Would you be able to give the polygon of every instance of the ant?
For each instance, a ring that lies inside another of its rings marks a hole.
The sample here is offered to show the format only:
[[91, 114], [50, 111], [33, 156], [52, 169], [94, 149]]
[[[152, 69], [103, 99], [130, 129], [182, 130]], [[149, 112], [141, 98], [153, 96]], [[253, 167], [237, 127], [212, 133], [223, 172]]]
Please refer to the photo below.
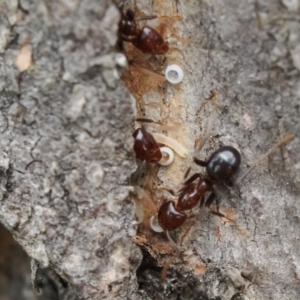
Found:
[[[224, 146], [220, 148], [211, 155], [207, 161], [198, 160], [195, 156], [194, 161], [196, 164], [206, 168], [207, 176], [197, 172], [184, 182], [184, 186], [179, 191], [177, 204], [173, 201], [165, 201], [160, 207], [158, 213], [158, 220], [152, 218], [150, 221], [151, 226], [155, 231], [160, 232], [165, 231], [168, 239], [173, 246], [177, 253], [177, 254], [166, 262], [163, 268], [161, 275], [162, 280], [165, 281], [167, 275], [167, 271], [171, 263], [179, 256], [181, 252], [179, 248], [169, 235], [169, 231], [172, 231], [182, 226], [188, 217], [186, 212], [204, 205], [208, 208], [216, 198], [215, 191], [213, 185], [219, 182], [225, 182], [235, 186], [239, 185], [241, 182], [255, 167], [258, 164], [272, 153], [279, 147], [293, 139], [293, 135], [289, 135], [282, 139], [268, 151], [256, 160], [252, 165], [238, 180], [231, 184], [231, 178], [237, 171], [241, 162], [241, 157], [240, 153], [236, 148], [229, 146]], [[211, 211], [210, 212], [220, 217], [224, 217], [230, 221], [235, 222], [218, 211]], [[207, 192], [212, 192], [206, 200], [205, 201], [205, 196]], [[198, 179], [198, 182], [194, 182]], [[158, 227], [156, 223], [158, 221]]]
[[[214, 185], [219, 182], [224, 182], [231, 186], [238, 186], [244, 178], [264, 159], [276, 150], [277, 148], [293, 139], [293, 135], [289, 135], [281, 140], [268, 151], [253, 163], [251, 167], [234, 183], [231, 180], [237, 171], [241, 163], [241, 154], [237, 149], [231, 146], [223, 146], [211, 154], [207, 161], [200, 160], [194, 156], [194, 161], [196, 164], [206, 168], [207, 175], [203, 175], [202, 173], [196, 173], [184, 182], [184, 186], [178, 191], [177, 195], [178, 197], [177, 204], [173, 201], [167, 201], [162, 204], [158, 212], [158, 224], [162, 230], [166, 232], [169, 238], [168, 232], [177, 229], [183, 225], [187, 218], [185, 211], [189, 211], [195, 208], [201, 207], [205, 204], [206, 208], [210, 206], [216, 198], [216, 194], [214, 189]], [[198, 150], [202, 148], [209, 135], [216, 108], [217, 100], [217, 91], [211, 91], [211, 96], [205, 100], [214, 100], [214, 107], [210, 118], [208, 121], [208, 129], [202, 143], [199, 147]], [[217, 211], [210, 211], [218, 216], [225, 217], [225, 216]], [[210, 192], [209, 196], [205, 201], [206, 192]], [[172, 194], [174, 195], [174, 191], [168, 190]]]
[[126, 13], [123, 12], [124, 1], [123, 0], [119, 6], [121, 13], [121, 19], [119, 23], [119, 31], [121, 40], [127, 42], [131, 42], [134, 46], [145, 54], [148, 54], [141, 60], [146, 60], [152, 55], [158, 55], [165, 54], [169, 49], [168, 43], [164, 41], [163, 37], [154, 29], [148, 26], [143, 26], [141, 29], [137, 24], [138, 21], [154, 19], [158, 17], [154, 16], [143, 17], [136, 20], [134, 12], [130, 9], [127, 9]]
[[[175, 205], [174, 201], [168, 201], [161, 205], [158, 214], [158, 222], [162, 229], [166, 231], [171, 231], [180, 227], [187, 219], [187, 214], [184, 212], [195, 208], [198, 204], [200, 208], [205, 204], [208, 208], [216, 198], [215, 191], [213, 185], [218, 182], [229, 182], [232, 176], [236, 173], [241, 162], [241, 156], [238, 150], [230, 146], [224, 146], [213, 153], [207, 161], [204, 161], [194, 158], [194, 162], [202, 167], [206, 167], [207, 175], [205, 176], [200, 173], [196, 173], [184, 182], [184, 187], [179, 190], [177, 204]], [[211, 192], [210, 196], [205, 200], [205, 195], [207, 192]], [[199, 178], [198, 182], [194, 181]]]
[[[194, 162], [202, 167], [206, 167], [207, 175], [205, 176], [201, 173], [196, 173], [184, 182], [184, 186], [178, 191], [178, 199], [176, 207], [174, 201], [168, 201], [161, 205], [158, 214], [158, 222], [161, 228], [167, 232], [177, 229], [186, 221], [187, 217], [185, 211], [191, 210], [197, 206], [201, 207], [205, 204], [206, 208], [212, 204], [216, 197], [215, 191], [213, 185], [218, 182], [225, 181], [231, 185], [231, 177], [235, 174], [239, 167], [241, 162], [241, 156], [238, 150], [231, 146], [224, 146], [213, 153], [207, 161], [204, 161], [194, 158]], [[210, 119], [208, 121], [208, 128], [201, 144], [198, 149], [199, 151], [203, 147], [210, 133], [217, 103], [217, 93], [214, 89], [206, 100], [213, 100], [214, 106]], [[211, 193], [205, 202], [205, 194], [210, 191]], [[220, 216], [225, 216], [217, 212], [211, 211]], [[198, 179], [198, 183], [194, 181]], [[174, 194], [171, 190], [170, 192]]]
[[[231, 181], [232, 176], [237, 172], [241, 162], [241, 156], [239, 151], [235, 148], [231, 146], [223, 146], [212, 154], [207, 161], [198, 160], [195, 156], [194, 161], [196, 164], [206, 168], [207, 176], [197, 172], [184, 182], [184, 187], [179, 190], [178, 195], [178, 200], [176, 206], [174, 201], [168, 201], [162, 204], [158, 212], [158, 223], [163, 230], [167, 232], [181, 227], [188, 217], [185, 211], [189, 211], [197, 206], [201, 207], [205, 204], [206, 208], [210, 206], [216, 197], [215, 191], [213, 185], [219, 182], [225, 182], [232, 186], [238, 186], [245, 177], [264, 159], [272, 153], [279, 147], [293, 139], [293, 135], [289, 135], [280, 140], [280, 141], [255, 161], [252, 165], [238, 180], [233, 183]], [[211, 211], [221, 217], [225, 217], [224, 215], [218, 212]], [[210, 196], [205, 200], [205, 195], [207, 192], [211, 192]], [[194, 181], [199, 178], [198, 182]]]
[[[162, 272], [162, 279], [165, 280], [167, 270], [171, 263], [178, 257], [181, 252], [179, 248], [169, 235], [169, 232], [177, 229], [184, 224], [188, 217], [187, 212], [203, 207], [203, 205], [210, 207], [216, 197], [214, 185], [220, 182], [224, 182], [231, 186], [238, 186], [245, 177], [263, 160], [275, 151], [279, 147], [293, 139], [293, 135], [289, 135], [282, 139], [264, 154], [258, 158], [246, 172], [236, 181], [232, 183], [232, 178], [238, 170], [241, 163], [241, 154], [237, 149], [231, 146], [224, 146], [213, 152], [209, 158], [205, 161], [199, 159], [194, 156], [194, 161], [196, 164], [206, 168], [206, 175], [199, 173], [194, 174], [184, 182], [183, 186], [177, 193], [178, 198], [176, 203], [170, 200], [163, 203], [158, 210], [157, 221], [153, 216], [149, 222], [153, 230], [157, 232], [165, 231], [168, 239], [178, 254], [169, 260], [165, 265]], [[199, 149], [200, 151], [208, 137], [212, 124], [212, 119], [215, 113], [217, 96], [216, 91], [213, 91], [209, 100], [214, 99], [214, 107], [212, 115], [208, 122], [208, 131]], [[210, 212], [220, 217], [233, 221], [218, 211], [211, 210]], [[174, 195], [174, 191], [166, 189], [168, 191]], [[206, 198], [208, 191], [211, 194]], [[185, 178], [188, 177], [186, 173]]]
[[[184, 185], [177, 194], [178, 198], [177, 204], [173, 201], [168, 201], [162, 204], [158, 212], [158, 223], [163, 230], [167, 232], [181, 227], [188, 217], [185, 211], [189, 211], [197, 206], [201, 207], [205, 204], [206, 208], [210, 206], [216, 198], [215, 191], [213, 185], [219, 182], [224, 182], [231, 186], [238, 186], [245, 177], [264, 159], [274, 152], [279, 147], [293, 139], [293, 135], [288, 135], [276, 144], [263, 155], [253, 162], [252, 166], [237, 180], [233, 183], [231, 180], [232, 176], [236, 173], [241, 163], [241, 156], [239, 151], [235, 148], [231, 146], [224, 146], [220, 148], [211, 155], [207, 161], [200, 160], [194, 156], [194, 161], [196, 164], [206, 168], [207, 175], [203, 175], [202, 173], [196, 173], [184, 182]], [[214, 213], [224, 218], [224, 215], [218, 212], [212, 211]], [[216, 98], [216, 92], [212, 92], [211, 98]], [[205, 196], [207, 192], [211, 192], [211, 193], [205, 201]], [[211, 127], [211, 120], [209, 120], [209, 127]], [[175, 194], [172, 191], [168, 190], [171, 194]], [[194, 182], [198, 179], [198, 182]]]
[[[168, 166], [173, 162], [174, 158], [174, 154], [173, 150], [178, 153], [181, 157], [187, 157], [187, 150], [179, 143], [175, 140], [162, 134], [154, 133], [153, 135], [149, 132], [148, 132], [143, 125], [141, 128], [136, 129], [133, 134], [134, 140], [134, 146], [133, 148], [137, 158], [145, 162], [152, 163], [158, 163], [163, 166]], [[159, 122], [156, 122], [150, 119], [144, 118], [136, 118], [135, 121], [137, 122], [150, 123], [158, 125], [163, 128], [170, 129], [174, 128], [171, 126], [165, 125]], [[159, 144], [166, 145], [162, 147]]]

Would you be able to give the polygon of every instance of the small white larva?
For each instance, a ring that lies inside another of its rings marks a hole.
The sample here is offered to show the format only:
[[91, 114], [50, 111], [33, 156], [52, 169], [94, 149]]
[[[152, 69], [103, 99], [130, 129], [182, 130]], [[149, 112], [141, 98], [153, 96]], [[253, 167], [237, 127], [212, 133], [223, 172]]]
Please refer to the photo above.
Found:
[[182, 81], [184, 76], [184, 72], [183, 72], [182, 68], [175, 64], [171, 64], [173, 65], [168, 66], [165, 72], [165, 76], [168, 81], [173, 84], [177, 84], [181, 82]]
[[168, 137], [165, 135], [158, 133], [152, 133], [153, 136], [157, 143], [166, 145], [167, 146], [170, 148], [171, 148], [180, 156], [184, 158], [187, 157], [188, 153], [187, 149], [182, 146], [182, 145], [172, 138]]
[[162, 159], [157, 163], [163, 166], [167, 166], [171, 164], [174, 160], [174, 154], [173, 150], [168, 147], [160, 147], [160, 150], [162, 154]]
[[150, 226], [154, 232], [158, 232], [159, 233], [164, 231], [158, 223], [158, 221], [153, 215], [150, 219]]

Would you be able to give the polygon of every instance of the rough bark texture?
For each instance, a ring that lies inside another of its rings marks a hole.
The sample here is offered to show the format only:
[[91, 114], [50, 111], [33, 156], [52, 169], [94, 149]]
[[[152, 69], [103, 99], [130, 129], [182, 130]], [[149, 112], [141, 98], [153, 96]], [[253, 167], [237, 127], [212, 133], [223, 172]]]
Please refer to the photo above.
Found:
[[137, 247], [131, 243], [130, 236], [134, 234], [133, 226], [134, 218], [133, 206], [128, 196], [130, 190], [127, 180], [135, 166], [134, 158], [131, 154], [131, 125], [135, 110], [129, 94], [118, 79], [118, 57], [114, 51], [119, 14], [117, 8], [109, 1], [8, 1], [1, 4], [1, 28], [2, 32], [1, 77], [1, 221], [14, 235], [30, 256], [40, 262], [43, 267], [50, 266], [70, 282], [81, 299], [103, 299], [105, 295], [129, 295], [136, 287], [134, 274], [140, 255]]
[[[218, 89], [219, 100], [211, 140], [198, 156], [204, 160], [218, 145], [229, 144], [238, 147], [242, 154], [242, 170], [286, 134], [295, 134], [294, 140], [254, 170], [241, 187], [230, 190], [226, 185], [217, 185], [221, 211], [237, 222], [225, 223], [216, 217], [203, 212], [176, 232], [175, 239], [185, 252], [171, 269], [166, 284], [160, 281], [160, 269], [153, 257], [161, 264], [163, 253], [158, 250], [153, 237], [145, 237], [142, 250], [131, 242], [137, 230], [128, 180], [136, 165], [132, 152], [132, 121], [135, 114], [134, 102], [118, 77], [118, 69], [123, 66], [123, 57], [115, 53], [118, 10], [109, 0], [61, 1], [32, 1], [0, 1], [0, 68], [0, 133], [0, 220], [13, 234], [29, 255], [45, 267], [49, 266], [70, 282], [80, 299], [245, 299], [299, 299], [300, 257], [299, 243], [300, 133], [300, 30], [299, 1], [177, 1], [178, 14], [182, 17], [170, 25], [167, 20], [154, 20], [153, 26], [166, 21], [170, 48], [165, 61], [151, 61], [150, 65], [177, 63], [185, 70], [185, 79], [180, 85], [174, 86], [146, 77], [141, 82], [138, 76], [133, 78], [131, 91], [137, 98], [138, 114], [167, 122], [181, 123], [179, 130], [168, 133], [187, 147], [190, 155], [185, 159], [176, 156], [174, 165], [159, 171], [156, 181], [169, 188], [178, 189], [185, 171], [192, 163], [195, 139], [204, 135], [209, 103], [204, 106], [204, 100], [212, 89]], [[132, 6], [139, 12], [169, 16], [176, 13], [172, 1], [145, 1]]]

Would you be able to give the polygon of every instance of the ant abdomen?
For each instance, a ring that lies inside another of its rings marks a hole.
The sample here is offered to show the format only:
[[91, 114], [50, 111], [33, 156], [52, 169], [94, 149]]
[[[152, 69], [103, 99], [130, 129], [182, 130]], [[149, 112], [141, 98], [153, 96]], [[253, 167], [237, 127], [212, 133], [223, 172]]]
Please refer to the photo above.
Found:
[[168, 201], [164, 203], [163, 203], [160, 208], [158, 214], [158, 222], [161, 227], [164, 231], [171, 231], [181, 227], [186, 220], [187, 219], [187, 215], [183, 212], [178, 211], [175, 206], [175, 202], [173, 201]]
[[154, 29], [150, 27], [146, 26], [144, 26], [141, 31], [139, 35], [132, 40], [133, 45], [136, 47], [144, 53], [149, 53], [155, 55], [160, 55], [165, 53], [168, 51], [169, 47], [167, 42], [165, 42], [161, 35]]
[[160, 149], [157, 143], [152, 135], [143, 127], [141, 127], [136, 130], [133, 134], [134, 140], [135, 138], [134, 145], [134, 150], [137, 158], [143, 161], [146, 161], [151, 163], [160, 161], [162, 158], [162, 154]]

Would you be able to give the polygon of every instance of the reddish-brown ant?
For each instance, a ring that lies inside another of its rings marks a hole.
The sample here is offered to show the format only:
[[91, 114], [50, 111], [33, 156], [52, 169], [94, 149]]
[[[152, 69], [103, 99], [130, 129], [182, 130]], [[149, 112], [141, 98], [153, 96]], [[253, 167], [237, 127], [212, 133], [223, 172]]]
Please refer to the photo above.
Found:
[[[236, 181], [232, 184], [231, 184], [231, 178], [236, 173], [241, 162], [241, 157], [239, 151], [233, 147], [229, 146], [222, 147], [213, 153], [207, 161], [204, 161], [194, 158], [194, 162], [201, 166], [206, 167], [207, 175], [203, 175], [200, 173], [193, 174], [189, 179], [185, 181], [184, 186], [178, 193], [178, 200], [176, 205], [174, 201], [167, 201], [162, 204], [158, 212], [158, 227], [153, 218], [150, 221], [152, 229], [158, 232], [165, 231], [170, 242], [173, 246], [177, 253], [177, 254], [168, 261], [165, 264], [161, 274], [162, 280], [166, 279], [167, 271], [170, 265], [180, 254], [180, 250], [170, 236], [169, 231], [175, 230], [183, 225], [187, 218], [186, 212], [191, 210], [198, 206], [200, 207], [204, 205], [208, 207], [210, 206], [216, 197], [213, 185], [218, 182], [226, 182], [235, 186], [240, 184], [241, 182], [253, 169], [260, 162], [276, 150], [277, 148], [293, 139], [293, 135], [289, 135], [281, 140], [268, 151], [254, 162], [250, 168]], [[220, 217], [224, 217], [231, 221], [233, 221], [221, 213], [217, 211], [210, 211]], [[207, 192], [211, 192], [210, 196], [205, 200], [205, 195]], [[194, 182], [198, 179], [198, 182]]]
[[[160, 208], [158, 214], [158, 222], [162, 229], [166, 231], [171, 231], [177, 229], [184, 223], [187, 218], [185, 211], [189, 211], [199, 204], [200, 208], [205, 203], [205, 206], [209, 207], [216, 197], [213, 186], [216, 182], [225, 181], [229, 181], [236, 172], [241, 162], [241, 157], [239, 151], [233, 147], [229, 146], [225, 146], [214, 152], [207, 161], [202, 161], [194, 158], [194, 162], [199, 165], [206, 167], [207, 175], [203, 176], [200, 172], [193, 175], [187, 180], [185, 181], [184, 186], [178, 193], [178, 200], [176, 206], [174, 201], [166, 201]], [[211, 195], [205, 200], [205, 194], [211, 191]], [[198, 182], [194, 181], [199, 178]]]
[[[185, 212], [195, 208], [198, 204], [200, 208], [204, 203], [208, 208], [216, 198], [216, 196], [213, 185], [218, 182], [226, 182], [236, 186], [243, 180], [258, 163], [274, 152], [277, 148], [293, 139], [293, 135], [289, 135], [281, 140], [257, 160], [251, 166], [237, 181], [232, 184], [231, 181], [231, 177], [236, 173], [241, 162], [241, 157], [239, 151], [233, 147], [229, 146], [225, 146], [214, 152], [207, 161], [204, 161], [194, 158], [195, 163], [201, 166], [206, 167], [207, 175], [203, 175], [200, 173], [193, 174], [189, 179], [185, 181], [184, 186], [178, 193], [178, 200], [176, 205], [174, 201], [168, 201], [162, 204], [158, 212], [158, 223], [163, 230], [167, 232], [177, 229], [186, 221], [187, 217]], [[205, 200], [205, 195], [207, 192], [211, 192], [210, 196]], [[219, 216], [226, 217], [220, 213], [214, 212]], [[199, 182], [195, 182], [197, 178]]]
[[[127, 42], [131, 42], [135, 47], [141, 51], [146, 54], [153, 55], [158, 55], [165, 54], [169, 48], [168, 43], [164, 41], [163, 37], [154, 29], [148, 26], [144, 26], [141, 28], [137, 25], [137, 21], [153, 19], [157, 16], [152, 16], [144, 17], [139, 19], [135, 19], [135, 14], [131, 9], [127, 9], [126, 14], [121, 10], [121, 19], [119, 23], [120, 40]], [[123, 5], [121, 2], [121, 9]]]
[[[185, 211], [189, 211], [198, 205], [201, 207], [204, 203], [208, 208], [212, 203], [216, 196], [213, 185], [218, 182], [226, 182], [232, 185], [238, 185], [249, 173], [257, 164], [271, 154], [279, 147], [293, 139], [293, 135], [288, 135], [280, 141], [267, 152], [258, 159], [253, 164], [235, 183], [231, 183], [231, 178], [236, 172], [241, 162], [241, 156], [238, 150], [230, 146], [225, 146], [214, 152], [207, 161], [204, 161], [194, 158], [194, 162], [202, 167], [206, 167], [207, 175], [205, 176], [200, 173], [195, 174], [185, 181], [184, 186], [178, 193], [178, 200], [176, 206], [174, 201], [168, 201], [162, 204], [158, 212], [158, 223], [163, 230], [170, 231], [177, 229], [186, 221], [187, 217]], [[211, 192], [210, 196], [205, 200], [205, 196], [206, 192]], [[213, 212], [222, 217], [226, 217], [218, 212]], [[198, 182], [194, 181], [199, 178]]]
[[[174, 158], [174, 154], [171, 148], [177, 152], [179, 156], [183, 157], [187, 157], [187, 150], [179, 143], [175, 140], [162, 134], [156, 133], [152, 134], [146, 130], [144, 126], [140, 128], [136, 129], [133, 134], [134, 140], [134, 150], [137, 158], [143, 161], [150, 163], [158, 163], [163, 166], [168, 166], [173, 162]], [[139, 122], [156, 124], [163, 128], [168, 128], [170, 129], [174, 127], [164, 125], [160, 122], [156, 122], [150, 119], [144, 118], [138, 118], [134, 120]], [[164, 145], [164, 147], [160, 147], [159, 144]]]
[[[256, 161], [252, 165], [245, 174], [240, 177], [234, 184], [231, 181], [232, 176], [237, 172], [241, 162], [241, 156], [238, 150], [231, 146], [223, 146], [212, 154], [206, 162], [195, 158], [193, 159], [196, 164], [206, 168], [207, 176], [197, 172], [184, 182], [184, 185], [177, 194], [178, 198], [177, 203], [173, 201], [168, 201], [162, 204], [158, 212], [158, 223], [162, 230], [167, 232], [177, 229], [186, 221], [187, 217], [185, 211], [189, 211], [196, 207], [202, 207], [205, 203], [205, 206], [209, 207], [215, 199], [216, 195], [213, 186], [218, 182], [225, 182], [230, 185], [238, 185], [260, 161], [268, 156], [283, 144], [291, 140], [294, 136], [290, 135], [280, 141]], [[217, 95], [216, 91], [212, 91], [208, 100], [214, 100], [214, 105], [213, 112], [208, 122], [208, 130], [199, 149], [202, 148], [209, 135], [216, 107]], [[211, 193], [207, 199], [205, 200], [207, 192]], [[212, 211], [218, 215], [224, 217], [221, 213]]]

